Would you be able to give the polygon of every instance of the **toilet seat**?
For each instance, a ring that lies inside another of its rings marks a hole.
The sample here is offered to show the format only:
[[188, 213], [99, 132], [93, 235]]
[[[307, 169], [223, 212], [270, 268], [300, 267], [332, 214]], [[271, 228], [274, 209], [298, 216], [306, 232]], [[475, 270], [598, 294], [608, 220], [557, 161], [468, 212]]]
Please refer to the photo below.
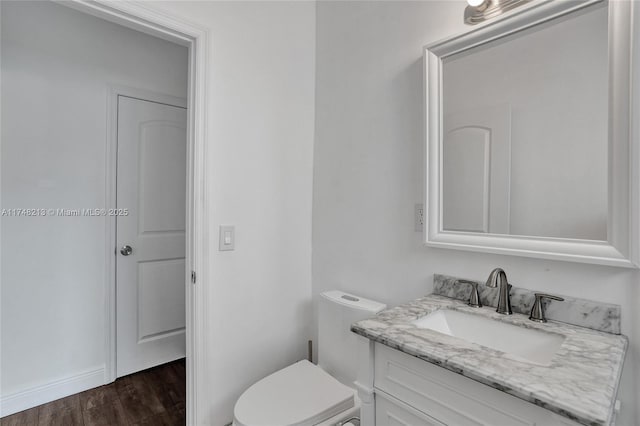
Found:
[[234, 411], [234, 426], [311, 426], [321, 422], [355, 406], [355, 391], [344, 385], [317, 366], [307, 361], [303, 360], [268, 376], [253, 385], [243, 393], [236, 403]]

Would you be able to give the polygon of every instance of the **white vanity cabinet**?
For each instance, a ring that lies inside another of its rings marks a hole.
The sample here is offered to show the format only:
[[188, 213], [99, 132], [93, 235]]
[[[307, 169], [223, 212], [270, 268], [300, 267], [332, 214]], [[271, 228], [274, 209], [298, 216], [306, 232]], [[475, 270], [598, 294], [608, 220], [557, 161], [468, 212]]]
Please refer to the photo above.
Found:
[[[368, 368], [363, 368], [357, 383], [364, 403], [370, 400], [369, 404], [363, 403], [363, 426], [411, 425], [416, 426], [430, 425], [519, 426], [529, 425], [560, 426], [577, 426], [578, 423], [503, 392], [379, 343], [370, 343], [369, 348], [371, 353], [367, 360]], [[366, 381], [373, 385], [367, 393]]]

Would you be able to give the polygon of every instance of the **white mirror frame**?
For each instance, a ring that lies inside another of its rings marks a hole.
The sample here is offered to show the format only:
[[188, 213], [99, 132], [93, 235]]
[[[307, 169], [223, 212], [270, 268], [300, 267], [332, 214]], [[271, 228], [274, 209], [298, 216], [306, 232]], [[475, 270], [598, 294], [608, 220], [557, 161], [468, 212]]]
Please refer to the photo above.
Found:
[[540, 0], [515, 10], [460, 35], [424, 47], [426, 128], [425, 219], [425, 242], [427, 246], [472, 251], [625, 267], [637, 267], [640, 262], [639, 248], [640, 242], [640, 176], [639, 172], [640, 104], [640, 43], [632, 43], [632, 39], [640, 40], [640, 4], [624, 0], [609, 0], [609, 113], [608, 206], [607, 241], [473, 233], [443, 230], [442, 184], [443, 180], [442, 146], [443, 134], [443, 59], [471, 48], [581, 9], [601, 3], [607, 0], [568, 1]]

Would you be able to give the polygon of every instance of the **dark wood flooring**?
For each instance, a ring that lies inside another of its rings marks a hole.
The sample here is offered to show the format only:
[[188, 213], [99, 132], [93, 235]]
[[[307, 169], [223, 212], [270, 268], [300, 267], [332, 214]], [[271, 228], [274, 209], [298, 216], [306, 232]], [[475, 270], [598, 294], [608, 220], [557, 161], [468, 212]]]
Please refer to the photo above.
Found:
[[146, 425], [161, 426], [176, 426], [185, 425], [186, 379], [184, 359], [119, 378], [113, 383], [41, 405], [0, 419], [0, 426], [48, 426], [52, 425], [69, 426], [113, 426], [117, 425], [138, 426]]

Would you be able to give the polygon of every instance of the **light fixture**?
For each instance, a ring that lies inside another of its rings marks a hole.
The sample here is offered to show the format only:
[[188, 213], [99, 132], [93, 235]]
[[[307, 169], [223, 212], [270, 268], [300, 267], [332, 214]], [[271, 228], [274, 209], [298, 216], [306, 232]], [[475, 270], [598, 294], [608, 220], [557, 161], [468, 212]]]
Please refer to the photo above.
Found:
[[468, 5], [472, 7], [476, 7], [476, 8], [480, 6], [484, 3], [488, 1], [489, 0], [467, 0]]
[[464, 14], [464, 23], [470, 25], [474, 25], [495, 17], [500, 15], [521, 5], [529, 2], [532, 0], [467, 0], [468, 5], [465, 9]]

